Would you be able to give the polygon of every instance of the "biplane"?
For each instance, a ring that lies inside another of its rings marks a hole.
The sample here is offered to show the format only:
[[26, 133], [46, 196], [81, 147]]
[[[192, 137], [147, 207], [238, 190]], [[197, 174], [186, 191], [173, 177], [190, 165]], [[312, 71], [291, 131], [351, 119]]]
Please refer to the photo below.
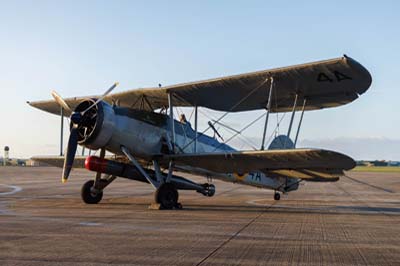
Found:
[[[104, 189], [118, 177], [149, 183], [154, 189], [155, 205], [162, 209], [181, 208], [178, 190], [192, 190], [209, 197], [214, 196], [216, 189], [212, 183], [197, 183], [177, 174], [186, 172], [206, 177], [207, 181], [215, 179], [274, 190], [274, 200], [279, 200], [281, 193], [297, 190], [301, 181], [313, 181], [328, 182], [337, 181], [346, 171], [355, 167], [355, 161], [346, 155], [329, 150], [296, 148], [296, 144], [305, 111], [317, 110], [345, 105], [355, 100], [370, 87], [372, 79], [370, 74], [360, 63], [345, 55], [340, 58], [286, 67], [175, 85], [135, 89], [117, 93], [111, 93], [118, 83], [113, 84], [103, 95], [97, 96], [68, 98], [64, 99], [53, 90], [53, 100], [28, 102], [31, 106], [53, 114], [61, 116], [61, 143], [60, 156], [36, 157], [32, 159], [53, 165], [63, 167], [62, 182], [67, 181], [73, 167], [83, 167], [96, 173], [95, 178], [86, 182], [81, 189], [82, 200], [89, 205], [101, 202]], [[218, 120], [208, 122], [208, 128], [218, 134], [215, 125], [229, 113], [265, 109], [265, 124], [259, 149], [239, 151], [229, 146], [226, 142], [206, 134], [206, 130], [199, 132], [198, 127], [198, 107], [225, 112]], [[277, 136], [265, 150], [266, 134], [270, 113], [292, 113], [287, 135]], [[184, 117], [180, 121], [174, 118], [174, 110], [178, 107], [194, 107], [194, 127]], [[66, 115], [70, 119], [70, 135], [64, 155], [63, 150], [63, 122]], [[99, 156], [76, 156], [78, 145], [99, 152]], [[298, 111], [302, 112], [294, 142], [290, 137], [292, 131], [294, 114]]]

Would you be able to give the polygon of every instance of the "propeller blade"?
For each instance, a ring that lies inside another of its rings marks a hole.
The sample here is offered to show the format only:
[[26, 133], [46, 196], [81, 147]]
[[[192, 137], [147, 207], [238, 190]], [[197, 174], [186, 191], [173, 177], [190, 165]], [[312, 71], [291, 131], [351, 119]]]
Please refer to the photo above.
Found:
[[71, 130], [66, 153], [65, 157], [64, 162], [62, 177], [62, 183], [66, 182], [68, 178], [72, 168], [75, 156], [78, 144], [78, 126], [74, 125]]
[[119, 85], [118, 81], [117, 83], [116, 81], [99, 99], [97, 99], [95, 103], [94, 103], [85, 110], [82, 112], [81, 113], [82, 116], [89, 110], [93, 107], [95, 106], [107, 96], [115, 87]]
[[68, 112], [72, 113], [72, 111], [68, 104], [65, 101], [57, 92], [53, 90], [51, 93], [51, 94], [56, 102], [65, 110]]

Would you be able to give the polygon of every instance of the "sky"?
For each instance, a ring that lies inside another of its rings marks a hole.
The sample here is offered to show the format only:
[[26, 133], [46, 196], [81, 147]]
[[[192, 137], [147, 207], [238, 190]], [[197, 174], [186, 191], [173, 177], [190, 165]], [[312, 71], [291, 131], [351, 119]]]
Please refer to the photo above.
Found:
[[[400, 1], [171, 1], [0, 1], [1, 10], [0, 23], [0, 109], [2, 120], [0, 134], [0, 147], [10, 146], [10, 156], [27, 158], [34, 155], [57, 154], [59, 149], [59, 117], [31, 108], [25, 101], [51, 99], [50, 91], [54, 89], [64, 97], [94, 95], [101, 94], [116, 81], [121, 82], [114, 92], [135, 88], [168, 85], [303, 63], [339, 57], [346, 54], [357, 60], [369, 70], [373, 78], [371, 88], [356, 101], [341, 107], [305, 113], [298, 147], [312, 147], [327, 148], [343, 152], [357, 159], [375, 159], [400, 160], [400, 129], [399, 106], [400, 92], [398, 88], [400, 53]], [[259, 111], [228, 115], [224, 122], [239, 129], [263, 113]], [[260, 143], [263, 121], [258, 122], [242, 134], [256, 143]], [[289, 115], [285, 115], [285, 122], [280, 125], [280, 133], [286, 133]], [[221, 113], [201, 110], [209, 116], [218, 117]], [[208, 120], [203, 114], [199, 128], [204, 128]], [[235, 139], [231, 144], [239, 148], [246, 148]], [[191, 109], [182, 109], [188, 116]], [[221, 128], [226, 139], [230, 136]], [[68, 136], [68, 129], [63, 135]]]

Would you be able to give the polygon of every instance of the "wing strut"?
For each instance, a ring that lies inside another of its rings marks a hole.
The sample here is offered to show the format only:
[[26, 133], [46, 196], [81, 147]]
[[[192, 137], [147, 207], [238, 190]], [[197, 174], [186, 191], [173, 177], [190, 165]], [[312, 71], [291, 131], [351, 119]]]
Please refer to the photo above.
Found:
[[131, 154], [126, 147], [122, 146], [121, 147], [121, 151], [127, 156], [130, 161], [136, 168], [146, 179], [153, 187], [155, 189], [159, 188], [159, 184], [153, 180], [141, 166]]
[[172, 99], [173, 95], [172, 92], [168, 92], [168, 99], [170, 115], [170, 128], [171, 132], [172, 146], [172, 150], [174, 154], [175, 152], [175, 126], [173, 114], [173, 103]]
[[299, 133], [303, 119], [304, 112], [305, 110], [306, 102], [306, 98], [304, 98], [302, 110], [300, 120], [299, 122], [297, 131], [294, 144], [294, 147], [296, 147], [297, 142], [299, 134]]
[[296, 93], [294, 102], [292, 112], [291, 118], [288, 130], [287, 137], [290, 138], [291, 131], [292, 127], [295, 114], [297, 105], [298, 94]]
[[195, 132], [194, 149], [194, 153], [197, 153], [197, 144], [198, 140], [197, 142], [198, 136], [198, 107], [196, 104], [195, 109]]
[[[296, 93], [293, 106], [291, 118], [288, 130], [287, 137], [288, 138], [290, 138], [290, 135], [292, 127], [295, 114], [297, 105], [298, 94]], [[284, 148], [286, 148], [286, 140], [288, 139], [285, 139]]]
[[267, 128], [269, 116], [270, 111], [271, 107], [271, 102], [273, 86], [274, 82], [273, 77], [270, 78], [271, 82], [270, 87], [268, 100], [267, 107], [267, 112], [265, 122], [264, 128], [262, 141], [261, 150], [264, 150], [265, 140]]

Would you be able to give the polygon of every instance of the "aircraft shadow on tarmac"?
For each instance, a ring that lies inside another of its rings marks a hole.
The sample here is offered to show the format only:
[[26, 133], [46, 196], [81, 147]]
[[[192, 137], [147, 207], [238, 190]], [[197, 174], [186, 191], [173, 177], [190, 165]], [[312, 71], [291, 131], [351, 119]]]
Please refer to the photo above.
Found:
[[386, 188], [374, 185], [367, 182], [363, 181], [360, 180], [349, 176], [344, 176], [351, 180], [357, 183], [365, 185], [375, 189], [383, 191], [389, 193], [395, 193], [394, 191]]
[[339, 209], [348, 210], [352, 210], [364, 212], [387, 212], [396, 213], [400, 213], [400, 208], [390, 207], [378, 207], [360, 206], [337, 206], [334, 208], [341, 210]]
[[[374, 207], [358, 205], [342, 206], [312, 206], [308, 207], [292, 206], [286, 206], [278, 205], [274, 202], [269, 205], [262, 206], [240, 205], [218, 205], [189, 204], [183, 205], [183, 211], [198, 212], [238, 212], [257, 213], [261, 212], [282, 213], [291, 213], [302, 214], [306, 213], [325, 214], [342, 214], [346, 215], [355, 213], [363, 215], [373, 215], [385, 213], [400, 214], [400, 208], [394, 207]], [[115, 202], [108, 202], [101, 205], [118, 206], [132, 206], [132, 205], [144, 207], [146, 208], [149, 204], [141, 203]]]

